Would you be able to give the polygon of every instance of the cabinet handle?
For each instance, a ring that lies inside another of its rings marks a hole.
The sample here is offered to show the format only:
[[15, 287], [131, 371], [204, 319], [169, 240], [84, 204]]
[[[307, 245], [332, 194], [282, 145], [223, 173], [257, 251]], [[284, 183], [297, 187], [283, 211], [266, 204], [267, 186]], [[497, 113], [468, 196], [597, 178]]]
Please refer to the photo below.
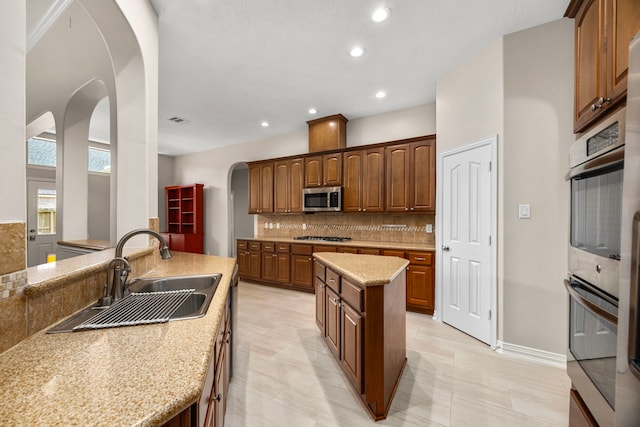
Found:
[[427, 259], [424, 257], [415, 257], [415, 260], [418, 261], [424, 261]]
[[321, 284], [317, 286], [320, 288], [318, 289], [322, 289], [326, 286], [322, 284]]
[[414, 209], [414, 207], [411, 207], [410, 210], [413, 211]]
[[406, 206], [404, 210], [407, 211], [410, 209], [407, 207]]
[[330, 282], [334, 282], [335, 280], [332, 278], [329, 279]]
[[220, 402], [222, 398], [222, 396], [223, 395], [219, 394], [212, 400], [218, 401], [216, 402]]
[[338, 298], [331, 298], [331, 299], [334, 303], [338, 303], [339, 299], [338, 301]]
[[597, 103], [591, 105], [591, 111], [595, 111], [595, 110], [603, 108], [604, 104], [611, 102], [611, 98], [607, 97], [608, 98], [600, 97], [597, 102]]

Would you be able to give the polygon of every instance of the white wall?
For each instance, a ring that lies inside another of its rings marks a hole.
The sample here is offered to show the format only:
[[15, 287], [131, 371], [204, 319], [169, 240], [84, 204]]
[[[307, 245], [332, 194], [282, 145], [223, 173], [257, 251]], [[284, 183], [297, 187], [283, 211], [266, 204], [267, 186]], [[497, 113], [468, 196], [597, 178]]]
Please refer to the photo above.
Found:
[[[566, 248], [568, 241], [568, 195], [563, 176], [568, 166], [567, 147], [572, 138], [573, 38], [573, 23], [569, 20], [560, 20], [501, 38], [442, 78], [437, 82], [436, 114], [437, 120], [438, 154], [479, 140], [492, 135], [498, 136], [498, 341], [562, 355], [566, 353], [566, 298], [562, 286], [566, 270]], [[518, 203], [531, 203], [533, 217], [529, 220], [517, 220]]]
[[[567, 296], [562, 283], [567, 273], [567, 250], [569, 239], [569, 211], [570, 185], [563, 179], [569, 164], [568, 155], [570, 143], [575, 139], [573, 135], [574, 24], [572, 20], [564, 19], [504, 37], [504, 88], [505, 97], [504, 120], [504, 162], [501, 169], [503, 176], [503, 246], [503, 340], [508, 343], [564, 354], [567, 347]], [[521, 202], [531, 204], [531, 219], [518, 219], [518, 206]]]
[[160, 231], [167, 231], [166, 220], [166, 200], [165, 187], [169, 186], [176, 185], [174, 177], [174, 156], [158, 155], [158, 186], [157, 190], [158, 196], [158, 214]]
[[[184, 185], [195, 183], [205, 183], [205, 251], [213, 255], [227, 256], [232, 253], [230, 240], [228, 195], [230, 190], [231, 171], [236, 163], [260, 160], [299, 154], [308, 153], [308, 132], [304, 131], [240, 144], [227, 146], [195, 154], [176, 157], [175, 164], [175, 174], [176, 184]], [[347, 146], [355, 146], [377, 142], [407, 138], [435, 133], [435, 110], [433, 103], [398, 111], [349, 121], [347, 125]]]
[[0, 129], [2, 153], [0, 159], [0, 222], [26, 222], [26, 192], [25, 171], [26, 158], [25, 153], [25, 99], [26, 25], [26, 9], [25, 2], [4, 2], [0, 19], [0, 60], [2, 64], [0, 68]]

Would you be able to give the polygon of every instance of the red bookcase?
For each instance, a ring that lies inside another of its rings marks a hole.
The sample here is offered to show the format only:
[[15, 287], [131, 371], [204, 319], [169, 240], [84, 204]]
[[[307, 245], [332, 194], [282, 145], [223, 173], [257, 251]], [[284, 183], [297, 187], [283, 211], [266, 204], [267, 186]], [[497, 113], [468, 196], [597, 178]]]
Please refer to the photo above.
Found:
[[203, 184], [194, 184], [187, 186], [171, 186], [165, 187], [166, 203], [166, 231], [162, 233], [169, 244], [171, 250], [196, 253], [203, 253], [204, 249], [204, 228], [203, 211], [204, 197]]

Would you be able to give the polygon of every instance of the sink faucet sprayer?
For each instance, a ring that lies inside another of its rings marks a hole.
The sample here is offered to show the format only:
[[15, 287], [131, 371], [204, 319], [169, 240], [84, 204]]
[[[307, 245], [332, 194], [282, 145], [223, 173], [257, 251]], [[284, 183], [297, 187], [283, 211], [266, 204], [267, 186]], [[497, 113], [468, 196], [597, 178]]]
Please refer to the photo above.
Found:
[[[136, 229], [125, 234], [117, 243], [115, 252], [115, 256], [110, 262], [107, 267], [106, 281], [103, 296], [99, 301], [99, 305], [104, 306], [108, 306], [117, 301], [123, 297], [124, 287], [131, 269], [128, 260], [122, 255], [124, 244], [131, 238], [140, 234], [148, 234], [156, 238], [160, 243], [159, 251], [162, 259], [167, 259], [171, 258], [171, 254], [165, 239], [158, 233], [149, 229]], [[113, 275], [112, 286], [109, 286], [109, 272], [113, 266]]]

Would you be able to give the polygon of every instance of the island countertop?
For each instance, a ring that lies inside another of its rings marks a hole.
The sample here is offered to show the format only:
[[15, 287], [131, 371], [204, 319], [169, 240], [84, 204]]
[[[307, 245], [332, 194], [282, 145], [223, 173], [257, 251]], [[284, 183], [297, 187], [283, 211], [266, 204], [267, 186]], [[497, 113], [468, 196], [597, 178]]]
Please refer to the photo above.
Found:
[[410, 261], [397, 257], [370, 255], [343, 253], [319, 252], [312, 254], [316, 259], [341, 274], [351, 279], [363, 287], [384, 285], [389, 283], [405, 270]]
[[223, 275], [206, 315], [200, 318], [148, 325], [59, 334], [36, 333], [0, 355], [0, 381], [2, 392], [0, 403], [0, 419], [4, 425], [161, 425], [199, 399], [216, 336], [220, 327], [236, 259], [176, 252], [170, 260], [160, 262], [144, 277], [159, 277], [198, 274], [219, 273]]

